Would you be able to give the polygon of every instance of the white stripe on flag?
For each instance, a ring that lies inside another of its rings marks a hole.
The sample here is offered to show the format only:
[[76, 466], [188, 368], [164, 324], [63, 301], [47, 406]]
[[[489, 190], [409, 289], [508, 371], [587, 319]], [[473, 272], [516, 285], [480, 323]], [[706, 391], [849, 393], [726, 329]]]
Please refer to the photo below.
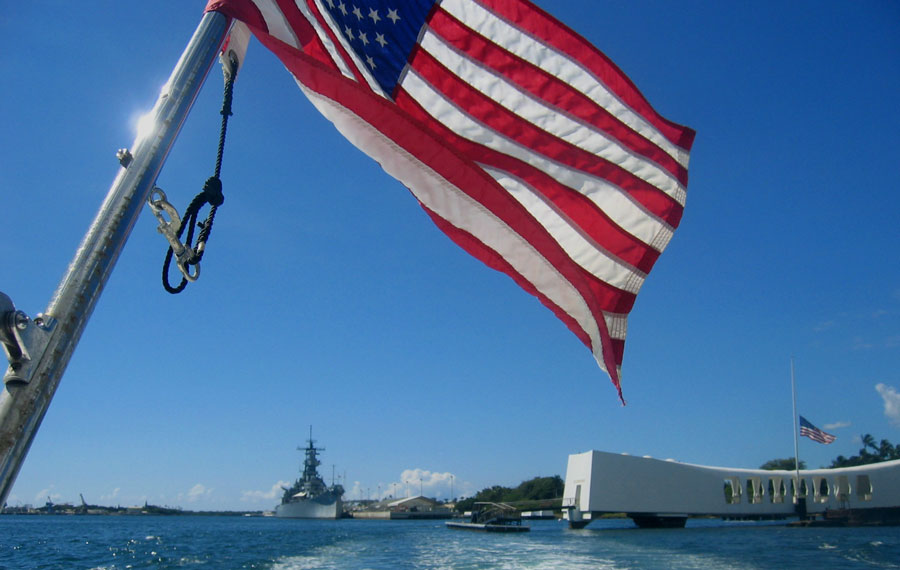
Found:
[[636, 177], [659, 189], [684, 207], [686, 199], [686, 190], [671, 174], [650, 161], [635, 155], [606, 134], [590, 125], [573, 119], [527, 94], [504, 78], [469, 58], [463, 56], [432, 32], [425, 32], [420, 43], [421, 47], [463, 81], [519, 117], [550, 134], [592, 154], [619, 166]]
[[274, 0], [251, 0], [255, 5], [264, 19], [269, 34], [283, 42], [290, 45], [295, 48], [300, 48], [299, 42], [293, 30]]
[[497, 132], [482, 125], [450, 103], [418, 74], [411, 68], [403, 80], [402, 88], [436, 120], [463, 138], [518, 159], [544, 172], [559, 182], [582, 194], [589, 199], [617, 225], [637, 239], [650, 246], [660, 243], [660, 234], [665, 234], [664, 243], [668, 243], [672, 230], [669, 226], [632, 201], [621, 189], [605, 180], [554, 162], [524, 146], [501, 136]]
[[481, 165], [483, 169], [508, 191], [551, 235], [574, 261], [585, 270], [601, 280], [617, 288], [634, 294], [638, 293], [645, 279], [643, 274], [587, 240], [539, 196], [529, 187], [517, 179], [500, 170]]
[[462, 0], [442, 0], [440, 7], [493, 43], [553, 75], [594, 100], [624, 124], [654, 143], [686, 169], [690, 154], [670, 141], [651, 124], [627, 106], [585, 67], [521, 31], [476, 3]]
[[624, 340], [626, 338], [627, 330], [627, 314], [604, 312], [604, 316], [610, 337], [615, 339]]

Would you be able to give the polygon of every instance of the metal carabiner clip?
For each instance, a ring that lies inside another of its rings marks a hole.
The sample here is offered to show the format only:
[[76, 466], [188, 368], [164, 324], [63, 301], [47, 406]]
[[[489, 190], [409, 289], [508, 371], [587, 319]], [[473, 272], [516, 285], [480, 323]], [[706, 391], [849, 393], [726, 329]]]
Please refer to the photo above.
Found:
[[182, 243], [176, 233], [181, 229], [182, 220], [176, 209], [168, 202], [166, 194], [161, 188], [154, 186], [148, 199], [148, 204], [159, 223], [157, 231], [165, 237], [173, 251], [178, 269], [187, 280], [193, 282], [199, 278], [200, 270], [199, 263], [193, 264], [194, 271], [192, 274], [189, 261], [195, 257], [195, 253], [192, 248]]

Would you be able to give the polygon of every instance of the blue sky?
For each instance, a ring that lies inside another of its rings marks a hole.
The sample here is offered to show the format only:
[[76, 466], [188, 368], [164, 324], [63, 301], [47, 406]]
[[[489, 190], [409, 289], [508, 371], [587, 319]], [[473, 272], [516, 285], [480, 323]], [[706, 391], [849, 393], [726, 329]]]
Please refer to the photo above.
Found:
[[[254, 41], [238, 81], [222, 176], [225, 196], [197, 283], [176, 297], [162, 290], [159, 274], [166, 247], [149, 211], [143, 213], [78, 347], [8, 500], [12, 504], [86, 500], [97, 504], [162, 504], [194, 509], [270, 509], [279, 484], [295, 478], [309, 424], [324, 448], [322, 474], [343, 477], [350, 498], [397, 492], [447, 497], [451, 473], [456, 496], [541, 475], [564, 474], [568, 454], [596, 449], [723, 466], [748, 467], [793, 454], [790, 359], [795, 358], [800, 414], [839, 437], [831, 446], [801, 440], [800, 455], [813, 468], [858, 451], [860, 433], [900, 443], [900, 238], [896, 229], [900, 203], [900, 7], [894, 2], [689, 3], [568, 1], [554, 4], [538, 2], [594, 43], [619, 65], [665, 117], [697, 129], [684, 220], [642, 289], [632, 312], [623, 368], [624, 408], [588, 350], [550, 312], [506, 277], [484, 267], [439, 232], [405, 189], [342, 138], [308, 103], [275, 58]], [[4, 219], [2, 290], [30, 316], [43, 311], [117, 171], [115, 149], [131, 146], [137, 117], [150, 108], [199, 20], [204, 2], [93, 2], [90, 11], [58, 1], [9, 4], [0, 23], [0, 125], [0, 202]], [[222, 81], [215, 67], [157, 183], [182, 211], [214, 167]]]

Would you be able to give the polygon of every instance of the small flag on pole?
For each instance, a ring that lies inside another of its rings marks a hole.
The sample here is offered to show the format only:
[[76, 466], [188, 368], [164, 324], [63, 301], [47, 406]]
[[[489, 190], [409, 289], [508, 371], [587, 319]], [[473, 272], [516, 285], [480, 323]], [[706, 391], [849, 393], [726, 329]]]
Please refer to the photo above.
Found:
[[830, 444], [836, 440], [836, 436], [827, 433], [816, 427], [802, 416], [799, 416], [800, 424], [800, 435], [807, 437], [819, 443], [826, 444]]
[[503, 272], [547, 307], [589, 348], [622, 397], [620, 378], [628, 316], [640, 288], [680, 222], [686, 198], [689, 153], [696, 133], [659, 115], [624, 73], [592, 44], [527, 0], [210, 0], [206, 10], [220, 11], [246, 24], [261, 43], [278, 56], [311, 102], [344, 136], [408, 188], [434, 222], [454, 242], [488, 266]]

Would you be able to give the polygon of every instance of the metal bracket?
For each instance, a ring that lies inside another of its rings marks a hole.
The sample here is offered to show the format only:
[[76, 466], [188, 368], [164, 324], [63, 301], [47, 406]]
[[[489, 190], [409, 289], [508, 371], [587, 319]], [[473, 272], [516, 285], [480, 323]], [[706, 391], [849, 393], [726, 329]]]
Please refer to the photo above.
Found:
[[7, 356], [9, 366], [2, 380], [8, 385], [23, 385], [29, 383], [31, 376], [31, 367], [33, 363], [32, 354], [42, 355], [49, 341], [49, 336], [56, 324], [56, 320], [39, 314], [33, 321], [22, 311], [16, 309], [10, 298], [0, 291], [0, 341]]
[[[160, 188], [154, 185], [148, 200], [148, 204], [159, 223], [157, 231], [166, 238], [176, 259], [177, 266], [182, 274], [188, 281], [193, 282], [199, 278], [200, 272], [199, 262], [189, 266], [188, 260], [195, 258], [197, 253], [189, 246], [183, 244], [177, 234], [182, 224], [182, 220], [176, 209], [167, 200], [166, 193]], [[190, 267], [194, 269], [193, 274]]]

